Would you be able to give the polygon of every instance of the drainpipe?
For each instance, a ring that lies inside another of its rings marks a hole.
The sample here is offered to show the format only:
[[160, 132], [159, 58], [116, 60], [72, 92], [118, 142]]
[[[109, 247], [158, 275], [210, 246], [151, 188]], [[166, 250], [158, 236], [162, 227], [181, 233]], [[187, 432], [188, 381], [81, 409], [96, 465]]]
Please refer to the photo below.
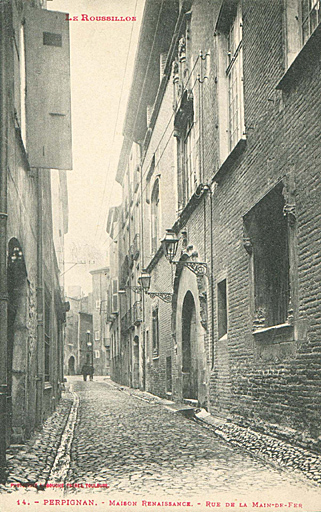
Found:
[[43, 178], [41, 174], [41, 170], [37, 169], [37, 205], [38, 209], [37, 213], [38, 217], [37, 236], [37, 365], [36, 388], [36, 426], [40, 426], [42, 422], [43, 398], [43, 381], [44, 377], [43, 373], [44, 346], [44, 297], [43, 274], [43, 214], [42, 209], [43, 205], [42, 196], [42, 190]]
[[[213, 231], [214, 227], [213, 216], [213, 192], [212, 187], [216, 186], [214, 184], [209, 186], [210, 202], [210, 263], [210, 281], [211, 319], [211, 362], [210, 375], [213, 370], [215, 363], [215, 356], [214, 349], [215, 351], [214, 336], [214, 329], [215, 325], [214, 316], [215, 307], [214, 300], [214, 246]], [[211, 380], [209, 375], [207, 390], [208, 396], [208, 411], [211, 412], [210, 397], [210, 382]]]
[[7, 175], [7, 166], [8, 162], [7, 145], [8, 128], [7, 95], [7, 58], [8, 52], [7, 43], [8, 39], [7, 35], [8, 29], [7, 23], [8, 17], [8, 5], [6, 1], [1, 1], [0, 4], [0, 482], [4, 482], [6, 478], [6, 448], [7, 426], [7, 409], [6, 405], [7, 397], [7, 319], [8, 303], [7, 280]]
[[[140, 259], [141, 265], [140, 270], [143, 270], [145, 268], [144, 227], [144, 207], [143, 192], [144, 192], [143, 185], [143, 147], [142, 143], [139, 143], [140, 159], [140, 221], [139, 225], [140, 235]], [[144, 364], [145, 366], [143, 370], [144, 374], [144, 390], [148, 381], [149, 384], [149, 378], [147, 370], [148, 347], [146, 341], [146, 314], [145, 310], [146, 306], [144, 291], [142, 290], [141, 296], [142, 302], [142, 326], [141, 330], [142, 338], [142, 346], [145, 354], [144, 359]]]

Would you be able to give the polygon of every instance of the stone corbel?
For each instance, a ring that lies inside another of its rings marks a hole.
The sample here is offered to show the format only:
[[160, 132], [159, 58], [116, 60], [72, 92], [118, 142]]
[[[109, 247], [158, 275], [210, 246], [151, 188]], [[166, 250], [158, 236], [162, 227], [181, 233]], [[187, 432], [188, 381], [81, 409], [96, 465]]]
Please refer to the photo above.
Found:
[[286, 205], [285, 203], [283, 210], [284, 216], [286, 216], [291, 226], [292, 226], [295, 224], [296, 218], [296, 209], [295, 204], [291, 204], [287, 203]]
[[253, 323], [253, 329], [254, 331], [265, 327], [266, 315], [266, 313], [265, 308], [261, 308], [263, 307], [259, 308], [255, 311]]
[[199, 292], [200, 308], [201, 325], [206, 331], [208, 327], [207, 322], [207, 296], [206, 291], [202, 291], [204, 292]]
[[177, 61], [175, 59], [172, 64], [172, 69], [173, 83], [176, 84], [179, 82], [179, 66]]
[[253, 252], [253, 248], [251, 240], [249, 237], [243, 237], [243, 244], [244, 248], [250, 256]]
[[291, 296], [290, 297], [288, 307], [287, 322], [291, 325], [293, 324], [294, 318], [294, 311]]

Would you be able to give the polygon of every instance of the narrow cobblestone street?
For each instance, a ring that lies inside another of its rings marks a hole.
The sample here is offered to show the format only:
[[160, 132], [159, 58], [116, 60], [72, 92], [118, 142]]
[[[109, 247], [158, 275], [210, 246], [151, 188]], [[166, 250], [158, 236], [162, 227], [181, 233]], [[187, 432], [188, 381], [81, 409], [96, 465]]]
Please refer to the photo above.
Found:
[[[320, 487], [296, 471], [282, 469], [254, 458], [243, 450], [230, 445], [198, 424], [185, 418], [182, 414], [153, 400], [131, 395], [108, 381], [101, 380], [82, 382], [79, 377], [68, 378], [67, 386], [70, 406], [63, 404], [62, 415], [65, 419], [55, 417], [54, 426], [48, 439], [49, 428], [45, 429], [35, 443], [26, 450], [12, 452], [9, 466], [10, 472], [8, 483], [13, 498], [16, 483], [21, 482], [26, 486], [24, 492], [30, 497], [32, 491], [45, 502], [51, 492], [62, 494], [67, 505], [67, 500], [95, 498], [95, 504], [105, 507], [122, 507], [121, 502], [137, 502], [136, 509], [154, 506], [143, 503], [153, 503], [155, 499], [188, 502], [199, 509], [231, 507], [235, 510], [266, 508], [268, 503], [273, 504], [272, 510], [286, 507], [307, 511], [319, 511]], [[51, 465], [50, 476], [45, 477], [44, 461], [49, 461]], [[44, 484], [47, 477], [47, 487], [44, 492], [39, 490]], [[57, 450], [53, 463], [52, 446]], [[43, 471], [37, 476], [37, 469]]]

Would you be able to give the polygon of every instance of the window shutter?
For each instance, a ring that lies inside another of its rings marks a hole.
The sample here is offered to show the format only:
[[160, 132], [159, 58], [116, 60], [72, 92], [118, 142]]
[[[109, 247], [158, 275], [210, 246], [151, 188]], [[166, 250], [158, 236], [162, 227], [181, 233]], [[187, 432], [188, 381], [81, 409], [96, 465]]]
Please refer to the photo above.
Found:
[[118, 313], [119, 309], [118, 296], [118, 279], [116, 278], [112, 280], [112, 313]]
[[164, 74], [165, 68], [165, 67], [167, 59], [167, 52], [165, 53], [161, 53], [160, 56], [160, 79], [161, 81]]
[[72, 168], [70, 74], [69, 24], [64, 13], [35, 8], [25, 5], [25, 40], [26, 74], [26, 146], [30, 167], [68, 170]]

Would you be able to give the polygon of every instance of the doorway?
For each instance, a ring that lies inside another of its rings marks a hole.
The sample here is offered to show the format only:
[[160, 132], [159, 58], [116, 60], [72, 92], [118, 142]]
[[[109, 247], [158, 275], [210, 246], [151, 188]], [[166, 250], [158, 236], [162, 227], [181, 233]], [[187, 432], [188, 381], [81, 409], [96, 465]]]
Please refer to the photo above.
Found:
[[9, 255], [8, 260], [8, 313], [7, 370], [8, 416], [7, 443], [14, 442], [19, 443], [24, 441], [28, 429], [26, 420], [27, 410], [27, 379], [29, 359], [28, 343], [29, 339], [27, 326], [28, 312], [28, 286], [26, 276], [26, 269], [22, 250], [18, 240], [14, 238], [10, 240], [8, 250]]
[[68, 361], [68, 375], [75, 375], [75, 357], [73, 356], [71, 356]]
[[183, 390], [183, 398], [198, 400], [198, 379], [197, 346], [196, 312], [194, 299], [191, 292], [187, 292], [183, 301], [182, 318], [182, 368]]
[[139, 386], [139, 337], [135, 335], [133, 342], [133, 382], [132, 384], [134, 388], [138, 388]]

